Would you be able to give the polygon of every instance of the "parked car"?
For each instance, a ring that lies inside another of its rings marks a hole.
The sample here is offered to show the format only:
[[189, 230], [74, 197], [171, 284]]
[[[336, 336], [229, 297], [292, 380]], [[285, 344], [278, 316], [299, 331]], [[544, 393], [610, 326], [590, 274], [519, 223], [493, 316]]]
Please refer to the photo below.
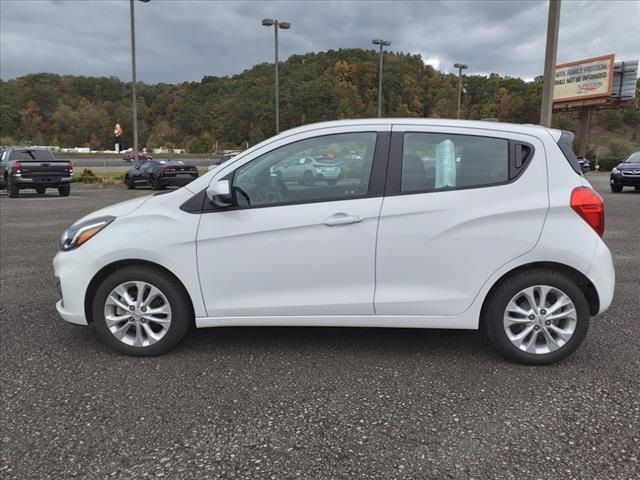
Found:
[[640, 151], [633, 153], [625, 160], [612, 169], [610, 176], [610, 187], [612, 192], [617, 193], [622, 192], [624, 187], [634, 187], [636, 190], [640, 190]]
[[288, 182], [293, 181], [305, 186], [309, 186], [314, 184], [319, 181], [323, 181], [332, 186], [337, 183], [341, 175], [341, 169], [336, 161], [325, 156], [307, 156], [309, 157], [295, 158], [276, 166], [272, 169], [272, 173], [280, 176], [284, 182]]
[[240, 153], [242, 152], [239, 151], [231, 151], [233, 152], [228, 152], [222, 155], [223, 156], [211, 165], [208, 166], [208, 171], [210, 171], [218, 166], [223, 164], [225, 163], [236, 156]]
[[577, 157], [578, 161], [578, 163], [582, 172], [582, 173], [586, 173], [590, 171], [591, 171], [591, 166], [589, 161], [584, 157]]
[[[125, 150], [123, 157], [123, 161], [128, 162], [134, 162], [135, 158], [135, 156], [133, 150], [127, 150], [126, 152]], [[140, 163], [147, 160], [152, 160], [153, 158], [152, 156], [141, 150], [138, 154], [138, 162]]]
[[44, 194], [47, 188], [56, 188], [61, 196], [68, 196], [70, 192], [70, 185], [73, 179], [73, 164], [69, 161], [56, 159], [50, 149], [30, 147], [10, 147], [0, 151], [0, 185], [3, 189], [7, 189], [9, 198], [18, 198], [20, 190], [33, 189], [39, 194]]
[[[233, 160], [168, 195], [145, 196], [99, 210], [77, 221], [62, 236], [60, 250], [53, 262], [62, 297], [55, 307], [64, 320], [78, 324], [93, 324], [102, 340], [120, 352], [132, 355], [156, 355], [172, 349], [194, 323], [196, 327], [247, 326], [324, 326], [481, 329], [498, 351], [511, 360], [528, 364], [550, 364], [566, 357], [576, 350], [586, 336], [590, 318], [607, 310], [612, 300], [615, 276], [611, 253], [603, 241], [604, 211], [603, 201], [582, 175], [571, 146], [573, 134], [540, 126], [431, 119], [375, 119], [328, 122], [292, 129], [247, 150]], [[350, 183], [289, 185], [272, 172], [319, 151], [342, 151], [356, 148], [364, 160]], [[434, 168], [427, 170], [421, 157], [434, 155]]]
[[124, 182], [128, 189], [133, 189], [139, 186], [149, 186], [154, 190], [160, 190], [170, 186], [183, 186], [188, 184], [198, 177], [198, 172], [197, 167], [190, 165], [185, 165], [182, 161], [168, 160], [148, 160], [142, 162], [130, 169], [125, 173]]

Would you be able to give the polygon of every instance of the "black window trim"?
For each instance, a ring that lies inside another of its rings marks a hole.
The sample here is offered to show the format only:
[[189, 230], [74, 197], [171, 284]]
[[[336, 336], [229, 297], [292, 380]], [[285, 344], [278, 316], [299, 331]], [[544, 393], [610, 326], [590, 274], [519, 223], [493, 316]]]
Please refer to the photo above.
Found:
[[[391, 137], [388, 166], [387, 185], [385, 189], [385, 196], [414, 195], [418, 194], [446, 192], [503, 186], [513, 183], [518, 180], [530, 165], [535, 154], [535, 148], [531, 143], [506, 137], [493, 136], [468, 133], [458, 133], [407, 129], [393, 131]], [[457, 136], [477, 137], [508, 141], [508, 179], [504, 181], [458, 187], [431, 188], [412, 191], [402, 191], [402, 173], [404, 137], [408, 133], [443, 134]], [[516, 166], [516, 149], [517, 145], [529, 147], [529, 153], [522, 161], [521, 167]]]
[[[234, 205], [229, 207], [216, 207], [208, 202], [206, 195], [206, 188], [195, 195], [181, 205], [180, 209], [186, 212], [195, 214], [232, 211], [291, 206], [299, 205], [374, 198], [384, 196], [390, 149], [391, 130], [357, 130], [359, 131], [334, 132], [301, 139], [291, 144], [310, 139], [343, 134], [376, 133], [374, 152], [367, 193], [355, 196], [345, 196], [296, 201], [292, 202], [268, 204], [267, 205], [243, 206]], [[236, 171], [242, 167], [238, 167], [219, 180], [228, 180], [232, 183]], [[261, 155], [243, 165], [243, 166], [262, 156]]]

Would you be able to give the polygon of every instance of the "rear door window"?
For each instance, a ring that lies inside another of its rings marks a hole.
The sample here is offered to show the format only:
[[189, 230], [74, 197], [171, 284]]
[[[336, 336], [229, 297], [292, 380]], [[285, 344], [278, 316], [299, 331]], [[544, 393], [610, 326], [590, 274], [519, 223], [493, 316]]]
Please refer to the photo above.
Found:
[[509, 141], [505, 139], [479, 136], [436, 133], [410, 132], [404, 134], [402, 166], [401, 192], [422, 192], [466, 188], [501, 184], [509, 181]]

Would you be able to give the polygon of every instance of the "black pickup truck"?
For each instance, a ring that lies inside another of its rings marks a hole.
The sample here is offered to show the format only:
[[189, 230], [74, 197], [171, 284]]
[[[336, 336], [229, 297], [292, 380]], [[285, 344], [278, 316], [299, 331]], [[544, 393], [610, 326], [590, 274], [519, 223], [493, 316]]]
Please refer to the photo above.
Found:
[[68, 196], [70, 192], [70, 187], [73, 177], [73, 164], [69, 161], [57, 160], [51, 151], [45, 148], [25, 147], [10, 147], [0, 151], [0, 188], [7, 188], [9, 198], [17, 198], [21, 189], [35, 189], [38, 194], [44, 194], [47, 188], [57, 188], [60, 196]]

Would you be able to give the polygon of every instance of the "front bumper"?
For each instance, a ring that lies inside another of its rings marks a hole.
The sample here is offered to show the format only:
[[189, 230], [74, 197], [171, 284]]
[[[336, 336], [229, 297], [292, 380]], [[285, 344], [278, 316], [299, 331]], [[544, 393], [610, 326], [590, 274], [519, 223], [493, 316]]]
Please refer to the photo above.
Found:
[[621, 173], [619, 174], [611, 174], [610, 179], [610, 183], [614, 185], [631, 186], [640, 186], [640, 174], [636, 175], [625, 175]]
[[57, 313], [66, 321], [76, 324], [84, 325], [88, 324], [85, 312], [85, 295], [90, 282], [99, 269], [99, 265], [81, 248], [65, 252], [58, 252], [53, 261], [54, 272], [56, 279], [59, 283], [59, 289], [62, 298], [56, 304]]

